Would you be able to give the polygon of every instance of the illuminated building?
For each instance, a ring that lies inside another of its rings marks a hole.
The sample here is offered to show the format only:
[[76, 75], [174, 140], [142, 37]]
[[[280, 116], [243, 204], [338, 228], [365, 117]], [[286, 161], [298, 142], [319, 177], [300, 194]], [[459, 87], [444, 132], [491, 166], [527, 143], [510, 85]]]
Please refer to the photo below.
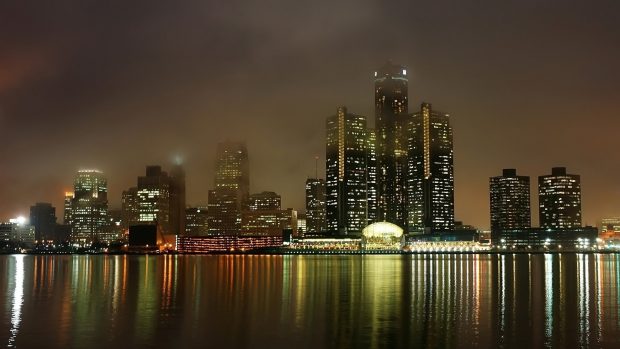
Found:
[[281, 196], [274, 192], [264, 191], [263, 192], [249, 195], [248, 208], [250, 211], [269, 210], [279, 210], [281, 207]]
[[568, 251], [589, 249], [595, 246], [598, 235], [597, 227], [552, 228], [544, 228], [510, 229], [492, 232], [491, 239], [494, 246], [501, 249], [514, 250], [543, 249]]
[[449, 115], [432, 110], [431, 104], [423, 103], [421, 107], [421, 111], [414, 114], [409, 126], [408, 179], [408, 232], [415, 234], [430, 234], [448, 232], [452, 231], [454, 227], [454, 187], [453, 164], [453, 140], [452, 129], [449, 122]]
[[599, 236], [602, 239], [606, 241], [616, 241], [620, 240], [620, 217], [616, 217], [614, 218], [603, 218], [601, 221]]
[[364, 116], [348, 113], [346, 107], [339, 107], [336, 114], [327, 119], [326, 172], [326, 207], [327, 231], [335, 235], [359, 235], [367, 220], [366, 159], [366, 120]]
[[30, 248], [35, 246], [35, 227], [28, 224], [28, 220], [23, 217], [19, 217], [14, 219], [10, 219], [8, 223], [0, 223], [0, 241], [11, 242], [20, 246]]
[[369, 225], [363, 229], [361, 243], [362, 249], [369, 250], [401, 250], [405, 242], [402, 228], [394, 224], [387, 222], [378, 222]]
[[317, 178], [308, 178], [306, 181], [305, 191], [306, 195], [306, 228], [305, 232], [314, 233], [324, 232], [327, 230], [326, 221], [326, 187], [325, 180]]
[[99, 236], [108, 222], [107, 213], [108, 208], [107, 193], [107, 181], [102, 172], [95, 170], [79, 170], [74, 181], [74, 193], [71, 202], [71, 238], [73, 243], [82, 246], [89, 245], [94, 242], [99, 240]]
[[367, 224], [371, 224], [377, 221], [377, 212], [378, 208], [377, 203], [378, 198], [377, 195], [377, 169], [376, 146], [376, 135], [374, 129], [368, 129], [367, 134], [366, 156], [367, 174]]
[[169, 217], [169, 221], [170, 233], [176, 235], [185, 233], [185, 219], [186, 199], [185, 176], [185, 171], [179, 162], [172, 167], [170, 174], [170, 204], [169, 208], [170, 212]]
[[123, 229], [127, 231], [131, 225], [138, 224], [139, 220], [138, 187], [132, 187], [122, 192], [121, 203], [121, 224]]
[[148, 223], [157, 225], [160, 229], [160, 233], [164, 235], [171, 234], [170, 219], [170, 178], [166, 172], [162, 171], [161, 166], [146, 166], [146, 175], [138, 177], [137, 195], [138, 209], [138, 221], [142, 224]]
[[222, 252], [243, 252], [250, 251], [261, 248], [278, 247], [283, 245], [283, 237], [281, 236], [195, 236], [177, 236], [177, 251], [181, 253], [199, 253]]
[[241, 211], [247, 207], [249, 196], [249, 164], [247, 148], [244, 142], [223, 142], [217, 144], [215, 171], [215, 189], [209, 191], [209, 200], [208, 204], [209, 220], [209, 232], [213, 235], [237, 235], [241, 227]]
[[398, 225], [406, 228], [406, 213], [407, 185], [406, 181], [407, 151], [407, 131], [406, 126], [410, 117], [408, 113], [408, 80], [406, 67], [389, 62], [374, 73], [375, 111], [376, 152], [377, 196], [377, 212], [376, 221], [387, 221]]
[[39, 242], [46, 240], [54, 240], [55, 235], [56, 223], [57, 218], [55, 213], [56, 209], [49, 203], [36, 203], [35, 205], [30, 207], [30, 224], [35, 228], [35, 240]]
[[298, 230], [297, 228], [298, 234], [299, 236], [303, 236], [307, 231], [307, 227], [306, 214], [298, 213], [297, 216], [297, 220]]
[[566, 168], [562, 167], [553, 167], [551, 175], [539, 176], [538, 180], [539, 200], [539, 220], [541, 228], [574, 228], [581, 227], [582, 222], [581, 207], [581, 199], [580, 176], [566, 173]]
[[70, 225], [71, 219], [71, 210], [72, 202], [74, 197], [74, 193], [72, 192], [66, 192], [64, 198], [64, 206], [63, 219], [63, 223], [66, 225]]
[[208, 235], [208, 216], [207, 209], [203, 207], [190, 207], [185, 210], [185, 235], [192, 236], [204, 236]]
[[122, 223], [122, 210], [108, 210], [108, 222], [102, 231], [99, 237], [99, 241], [109, 244], [114, 242], [118, 242], [124, 240], [123, 230]]
[[490, 177], [490, 208], [491, 230], [496, 231], [510, 229], [521, 229], [531, 227], [530, 190], [530, 178], [527, 176], [518, 176], [515, 169], [504, 169], [502, 176]]

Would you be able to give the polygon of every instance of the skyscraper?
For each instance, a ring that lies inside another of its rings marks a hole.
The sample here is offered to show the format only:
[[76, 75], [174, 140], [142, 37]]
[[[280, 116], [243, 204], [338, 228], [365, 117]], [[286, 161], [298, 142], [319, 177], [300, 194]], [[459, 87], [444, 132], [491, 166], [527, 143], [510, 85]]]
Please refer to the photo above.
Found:
[[316, 178], [307, 178], [305, 188], [306, 196], [306, 228], [305, 232], [312, 233], [319, 233], [326, 232], [326, 187], [325, 180]]
[[518, 176], [515, 169], [504, 169], [501, 176], [490, 177], [490, 208], [491, 232], [506, 230], [522, 229], [531, 227], [530, 192], [530, 178], [527, 176]]
[[63, 223], [65, 225], [70, 226], [71, 224], [71, 212], [72, 202], [74, 197], [74, 193], [72, 192], [65, 192], [64, 201]]
[[406, 173], [407, 159], [407, 124], [410, 117], [408, 113], [408, 80], [406, 67], [388, 62], [375, 73], [374, 87], [375, 91], [375, 118], [377, 177], [377, 213], [376, 220], [390, 222], [405, 228], [407, 221], [406, 207], [407, 191]]
[[551, 175], [538, 176], [539, 202], [539, 222], [541, 228], [572, 228], [581, 227], [582, 222], [581, 215], [581, 199], [580, 176], [566, 173], [566, 167], [553, 167]]
[[327, 230], [333, 234], [344, 234], [359, 235], [367, 222], [367, 197], [366, 138], [366, 120], [364, 116], [348, 113], [346, 107], [339, 107], [336, 114], [328, 118], [326, 123], [327, 133], [326, 160], [326, 198]]
[[209, 191], [208, 213], [210, 218], [209, 223], [209, 230], [210, 234], [219, 235], [238, 235], [241, 225], [241, 211], [247, 207], [249, 196], [249, 165], [247, 148], [245, 142], [232, 142], [228, 141], [217, 144], [215, 175], [215, 189]]
[[190, 207], [185, 210], [186, 215], [185, 236], [208, 236], [208, 218], [207, 209], [203, 207]]
[[453, 136], [448, 114], [433, 111], [431, 105], [427, 103], [422, 103], [420, 112], [414, 114], [409, 125], [408, 174], [408, 229], [410, 233], [439, 233], [452, 231], [454, 227], [454, 187], [453, 164]]
[[132, 187], [122, 192], [121, 203], [121, 221], [122, 227], [127, 233], [130, 226], [133, 225], [139, 224], [139, 218], [138, 189], [137, 187]]
[[107, 181], [102, 172], [95, 170], [79, 170], [74, 181], [74, 196], [71, 202], [71, 237], [73, 242], [80, 245], [87, 245], [99, 240], [99, 236], [103, 231], [104, 227], [108, 224], [107, 215], [108, 206], [107, 195]]
[[277, 210], [281, 209], [281, 196], [274, 192], [264, 191], [260, 193], [250, 194], [248, 204], [248, 209], [252, 211], [263, 210]]
[[167, 173], [162, 170], [161, 166], [146, 166], [146, 175], [138, 177], [137, 195], [138, 209], [138, 220], [141, 224], [150, 223], [158, 225], [160, 234], [171, 234], [170, 215], [170, 186], [171, 180]]
[[54, 240], [55, 236], [56, 222], [56, 209], [49, 203], [36, 203], [35, 205], [30, 207], [30, 224], [35, 228], [35, 240], [40, 242], [44, 240]]

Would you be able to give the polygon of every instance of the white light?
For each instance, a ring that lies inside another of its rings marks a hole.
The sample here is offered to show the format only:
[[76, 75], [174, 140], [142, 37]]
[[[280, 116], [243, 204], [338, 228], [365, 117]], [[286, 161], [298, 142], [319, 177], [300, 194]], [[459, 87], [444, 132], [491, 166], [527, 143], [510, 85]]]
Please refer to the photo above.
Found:
[[407, 75], [407, 70], [405, 69], [403, 69], [402, 73], [404, 74], [402, 75]]
[[26, 218], [23, 216], [19, 216], [19, 217], [12, 219], [9, 220], [10, 223], [13, 223], [19, 225], [25, 225], [26, 222]]

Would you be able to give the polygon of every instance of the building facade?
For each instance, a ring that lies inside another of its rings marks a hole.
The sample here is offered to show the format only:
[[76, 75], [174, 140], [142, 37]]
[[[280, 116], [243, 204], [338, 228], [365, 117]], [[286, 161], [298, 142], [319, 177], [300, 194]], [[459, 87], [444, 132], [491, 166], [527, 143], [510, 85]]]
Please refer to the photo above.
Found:
[[171, 180], [167, 173], [162, 170], [161, 166], [147, 166], [145, 176], [138, 177], [137, 195], [138, 211], [138, 220], [139, 224], [154, 224], [158, 226], [160, 233], [165, 235], [172, 234], [170, 220], [170, 186]]
[[185, 220], [185, 235], [190, 236], [207, 236], [209, 232], [208, 229], [209, 226], [208, 221], [208, 215], [206, 207], [190, 207], [185, 210], [186, 219]]
[[408, 213], [407, 225], [409, 233], [416, 234], [427, 234], [449, 232], [454, 229], [454, 181], [453, 158], [453, 136], [448, 114], [438, 112], [433, 110], [431, 104], [423, 103], [420, 111], [414, 114], [409, 124], [407, 193]]
[[56, 209], [49, 203], [36, 203], [35, 205], [30, 207], [30, 224], [35, 228], [35, 239], [37, 242], [41, 242], [55, 239], [56, 223], [57, 220], [56, 215]]
[[516, 169], [503, 169], [502, 176], [490, 177], [490, 208], [491, 230], [496, 231], [511, 229], [523, 229], [531, 227], [530, 187], [530, 178], [527, 176], [518, 176]]
[[582, 226], [581, 199], [580, 175], [567, 174], [565, 167], [553, 167], [551, 175], [539, 176], [538, 180], [539, 200], [539, 222], [541, 228], [577, 228]]

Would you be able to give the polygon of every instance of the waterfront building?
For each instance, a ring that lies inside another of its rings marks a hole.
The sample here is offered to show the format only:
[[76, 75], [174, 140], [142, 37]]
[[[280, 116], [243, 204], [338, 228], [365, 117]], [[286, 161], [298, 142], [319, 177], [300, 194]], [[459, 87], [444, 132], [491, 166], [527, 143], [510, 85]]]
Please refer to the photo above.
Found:
[[297, 216], [297, 223], [298, 227], [297, 231], [299, 236], [304, 236], [304, 235], [307, 231], [307, 218], [306, 214], [300, 213], [298, 213]]
[[297, 216], [297, 212], [290, 208], [285, 210], [279, 209], [247, 210], [243, 211], [242, 216], [240, 236], [282, 236], [284, 230], [289, 230], [293, 236], [298, 236]]
[[598, 235], [597, 227], [552, 228], [542, 228], [511, 229], [491, 232], [492, 244], [497, 248], [511, 250], [527, 250], [542, 249], [567, 251], [592, 249], [596, 244]]
[[65, 225], [69, 225], [70, 227], [71, 221], [71, 212], [72, 202], [74, 197], [74, 193], [72, 192], [65, 192], [64, 201], [63, 224]]
[[178, 236], [176, 241], [177, 251], [181, 253], [201, 253], [224, 252], [245, 252], [263, 248], [275, 247], [279, 247], [283, 245], [283, 238], [281, 234], [280, 236]]
[[205, 236], [209, 234], [208, 227], [209, 227], [208, 220], [208, 213], [206, 207], [190, 207], [185, 210], [186, 219], [185, 220], [185, 235], [190, 236]]
[[54, 240], [55, 236], [56, 222], [57, 221], [56, 214], [56, 209], [49, 203], [36, 203], [35, 205], [30, 207], [30, 224], [35, 228], [35, 239], [37, 242], [41, 242], [49, 240]]
[[376, 218], [370, 218], [379, 221], [385, 221], [393, 223], [405, 229], [407, 222], [407, 209], [406, 205], [407, 195], [406, 169], [407, 165], [407, 127], [410, 117], [408, 113], [408, 80], [406, 67], [388, 62], [374, 73], [375, 119], [376, 152], [377, 198]]
[[305, 191], [306, 195], [306, 232], [313, 233], [325, 232], [327, 230], [326, 219], [326, 187], [325, 180], [317, 178], [308, 178], [306, 181]]
[[35, 227], [29, 224], [29, 222], [23, 216], [18, 218], [10, 219], [9, 222], [0, 223], [0, 241], [7, 243], [12, 243], [21, 247], [30, 248], [35, 247]]
[[73, 197], [71, 201], [70, 218], [72, 241], [75, 244], [82, 246], [89, 245], [98, 240], [108, 222], [107, 213], [108, 209], [107, 190], [107, 181], [103, 173], [97, 170], [79, 170], [74, 180], [74, 188]]
[[326, 207], [327, 231], [336, 235], [360, 235], [367, 221], [367, 200], [366, 145], [366, 117], [349, 113], [345, 107], [338, 107], [335, 115], [328, 117], [326, 124], [327, 134], [326, 157]]
[[580, 175], [567, 174], [565, 167], [553, 167], [551, 175], [539, 176], [538, 180], [539, 200], [539, 222], [541, 228], [576, 228], [581, 227], [582, 222], [581, 203], [581, 196]]
[[361, 248], [365, 250], [385, 250], [400, 251], [404, 245], [405, 240], [402, 228], [394, 224], [386, 222], [379, 222], [368, 225], [362, 230]]
[[495, 231], [513, 229], [522, 229], [531, 227], [530, 188], [530, 178], [527, 176], [518, 176], [515, 169], [504, 169], [501, 176], [490, 177], [490, 208], [491, 230]]
[[454, 229], [454, 180], [453, 157], [453, 136], [448, 114], [433, 110], [430, 103], [422, 103], [421, 110], [413, 115], [409, 125], [407, 184], [408, 219], [408, 232], [414, 234], [432, 234], [450, 232]]

